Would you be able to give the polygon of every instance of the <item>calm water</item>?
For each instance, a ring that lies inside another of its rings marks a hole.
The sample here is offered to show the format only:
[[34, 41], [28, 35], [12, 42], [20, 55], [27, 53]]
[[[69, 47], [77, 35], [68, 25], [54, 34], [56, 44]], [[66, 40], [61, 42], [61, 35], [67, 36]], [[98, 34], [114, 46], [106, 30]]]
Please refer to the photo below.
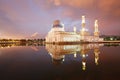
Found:
[[35, 44], [36, 45], [21, 45], [9, 44], [11, 45], [4, 44], [0, 44], [0, 80], [120, 80], [120, 45], [119, 47], [120, 44], [89, 44], [69, 45], [48, 45], [44, 46], [40, 45], [39, 46]]

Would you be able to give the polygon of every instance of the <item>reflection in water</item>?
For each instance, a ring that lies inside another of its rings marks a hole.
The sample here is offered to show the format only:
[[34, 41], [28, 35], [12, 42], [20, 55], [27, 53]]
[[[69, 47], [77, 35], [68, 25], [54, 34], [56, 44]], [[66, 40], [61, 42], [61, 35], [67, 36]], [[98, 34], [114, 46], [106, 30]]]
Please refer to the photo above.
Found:
[[[1, 75], [0, 80], [32, 80], [30, 79], [37, 80], [35, 79], [44, 80], [116, 80], [119, 78], [120, 66], [119, 61], [120, 63], [120, 46], [118, 46], [116, 47], [117, 44], [111, 44], [105, 43], [104, 45], [102, 44], [88, 44], [68, 45], [50, 45], [42, 46], [39, 44], [30, 44], [24, 43], [26, 44], [0, 44], [0, 73]], [[110, 45], [115, 45], [115, 47], [114, 47]], [[100, 47], [103, 46], [102, 48]], [[47, 49], [48, 51], [45, 50]], [[49, 51], [49, 55], [48, 53]], [[52, 61], [52, 65], [51, 63]]]
[[95, 48], [94, 50], [95, 60], [95, 64], [98, 65], [99, 57], [100, 52], [99, 48]]
[[[114, 46], [112, 45], [116, 46], [120, 44], [115, 44], [109, 43], [111, 44], [105, 43], [107, 44], [86, 44], [72, 45], [56, 45], [48, 44], [47, 43], [46, 48], [50, 55], [52, 59], [53, 64], [58, 65], [64, 62], [65, 60], [65, 55], [69, 54], [73, 54], [73, 57], [76, 58], [77, 58], [78, 55], [80, 55], [82, 59], [81, 65], [82, 63], [82, 69], [85, 70], [86, 70], [86, 64], [87, 64], [86, 60], [87, 62], [86, 58], [88, 57], [88, 53], [90, 50], [94, 50], [94, 60], [96, 65], [100, 64], [99, 63], [99, 58], [100, 52], [99, 48], [102, 46], [112, 46], [110, 45]], [[40, 49], [39, 45], [40, 46], [42, 46], [45, 44], [28, 44], [26, 43], [22, 44], [19, 43], [15, 44], [0, 44], [0, 48], [8, 48], [16, 46], [31, 46], [31, 50], [32, 49], [35, 51], [39, 51]], [[1, 51], [0, 53], [1, 55]]]
[[11, 44], [8, 43], [6, 44], [0, 44], [0, 48], [8, 48], [18, 46], [33, 46], [31, 48], [36, 51], [38, 51], [38, 47], [36, 46], [45, 46], [45, 44], [36, 44], [32, 43], [34, 44], [22, 43], [9, 43]]
[[80, 55], [82, 59], [82, 69], [85, 70], [86, 68], [86, 57], [88, 57], [88, 53], [87, 52], [93, 49], [94, 51], [95, 60], [95, 64], [98, 65], [100, 51], [99, 48], [101, 46], [103, 46], [103, 44], [87, 44], [73, 45], [56, 45], [48, 44], [47, 43], [46, 48], [50, 55], [52, 59], [53, 64], [56, 64], [54, 65], [58, 64], [57, 65], [63, 63], [61, 62], [65, 61], [65, 55], [69, 54], [73, 54], [74, 58], [78, 57], [77, 56], [77, 54], [81, 54]]
[[17, 44], [0, 44], [0, 48], [8, 48], [13, 47]]
[[39, 51], [40, 50], [39, 46], [31, 46], [31, 50], [32, 49], [35, 51]]

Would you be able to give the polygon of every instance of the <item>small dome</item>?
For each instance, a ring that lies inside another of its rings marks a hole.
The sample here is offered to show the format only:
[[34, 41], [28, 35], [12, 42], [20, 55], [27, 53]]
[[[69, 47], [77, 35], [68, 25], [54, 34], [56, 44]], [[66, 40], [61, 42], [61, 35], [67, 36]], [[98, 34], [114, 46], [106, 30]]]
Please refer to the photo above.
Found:
[[55, 20], [53, 23], [53, 27], [63, 27], [62, 22], [61, 24], [60, 20]]

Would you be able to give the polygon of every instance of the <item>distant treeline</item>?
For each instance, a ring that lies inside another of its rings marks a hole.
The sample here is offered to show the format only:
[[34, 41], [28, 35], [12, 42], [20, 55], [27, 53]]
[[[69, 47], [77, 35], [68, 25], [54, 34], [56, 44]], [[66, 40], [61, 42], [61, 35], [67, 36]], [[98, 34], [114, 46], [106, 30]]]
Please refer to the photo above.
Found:
[[16, 42], [25, 43], [25, 42], [32, 43], [40, 43], [45, 41], [45, 39], [0, 39], [0, 43], [18, 43]]
[[101, 35], [100, 37], [104, 39], [106, 41], [116, 41], [120, 40], [120, 36], [110, 35]]

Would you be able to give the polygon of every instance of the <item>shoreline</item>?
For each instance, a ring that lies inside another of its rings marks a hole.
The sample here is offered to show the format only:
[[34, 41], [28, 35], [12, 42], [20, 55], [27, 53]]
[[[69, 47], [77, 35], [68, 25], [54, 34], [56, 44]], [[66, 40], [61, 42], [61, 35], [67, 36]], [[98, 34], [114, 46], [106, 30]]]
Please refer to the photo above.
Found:
[[63, 45], [66, 44], [64, 45], [69, 44], [89, 44], [93, 43], [91, 44], [102, 43], [120, 43], [120, 41], [101, 41], [97, 42], [45, 42], [45, 44], [54, 44]]
[[[51, 44], [83, 44], [96, 43], [120, 43], [120, 41], [105, 41], [93, 42], [48, 42], [42, 41], [44, 42], [30, 42], [33, 43], [38, 43]], [[11, 42], [7, 41], [9, 42], [5, 41], [7, 42], [0, 42], [0, 44], [9, 44], [22, 43], [30, 43], [28, 42]]]

